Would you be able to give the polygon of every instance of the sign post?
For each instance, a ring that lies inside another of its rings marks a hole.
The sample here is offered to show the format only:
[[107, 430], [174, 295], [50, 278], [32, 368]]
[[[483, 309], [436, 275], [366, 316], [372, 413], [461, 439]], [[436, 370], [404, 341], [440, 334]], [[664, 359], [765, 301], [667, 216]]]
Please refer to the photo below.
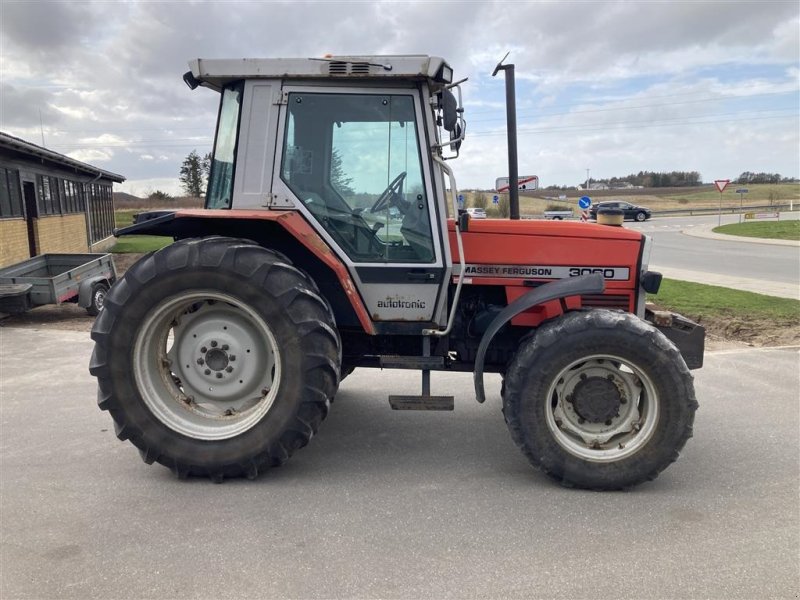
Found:
[[718, 226], [721, 225], [721, 212], [722, 198], [722, 194], [724, 190], [730, 182], [729, 178], [722, 180], [715, 180], [714, 182], [720, 194], [719, 206], [718, 217]]
[[584, 196], [579, 199], [578, 204], [579, 208], [582, 210], [581, 215], [581, 221], [585, 222], [588, 221], [589, 215], [588, 210], [591, 205], [591, 200], [589, 196]]
[[749, 192], [747, 188], [740, 188], [735, 191], [740, 195], [740, 204], [739, 219], [739, 223], [743, 222], [742, 221], [743, 199], [743, 195]]

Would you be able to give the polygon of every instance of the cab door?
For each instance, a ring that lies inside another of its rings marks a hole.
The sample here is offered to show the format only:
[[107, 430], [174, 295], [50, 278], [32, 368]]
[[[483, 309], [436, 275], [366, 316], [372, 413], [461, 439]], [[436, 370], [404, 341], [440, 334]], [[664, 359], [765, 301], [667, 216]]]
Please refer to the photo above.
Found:
[[374, 321], [439, 322], [437, 306], [444, 283], [443, 241], [437, 223], [436, 204], [433, 200], [429, 162], [423, 152], [421, 108], [416, 89], [361, 89], [356, 92], [345, 88], [285, 86], [278, 135], [279, 144], [273, 181], [273, 195], [287, 199], [303, 214], [346, 264]]

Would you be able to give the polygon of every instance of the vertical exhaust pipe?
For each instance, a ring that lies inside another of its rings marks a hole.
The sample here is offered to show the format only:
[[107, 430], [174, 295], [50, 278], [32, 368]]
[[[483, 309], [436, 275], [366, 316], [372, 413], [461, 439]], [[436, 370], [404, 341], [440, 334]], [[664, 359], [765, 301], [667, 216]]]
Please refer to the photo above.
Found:
[[502, 65], [503, 61], [507, 58], [508, 52], [496, 66], [492, 74], [493, 78], [500, 70], [504, 71], [505, 77], [506, 104], [507, 120], [509, 192], [510, 219], [515, 220], [520, 220], [519, 201], [518, 173], [517, 134], [515, 95], [515, 83], [514, 64]]

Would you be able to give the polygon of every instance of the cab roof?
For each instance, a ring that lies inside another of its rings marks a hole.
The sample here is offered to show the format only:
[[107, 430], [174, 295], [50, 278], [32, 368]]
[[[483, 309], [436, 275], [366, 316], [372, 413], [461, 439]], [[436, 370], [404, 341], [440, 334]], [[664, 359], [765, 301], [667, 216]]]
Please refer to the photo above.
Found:
[[190, 72], [184, 74], [184, 80], [193, 89], [199, 85], [219, 91], [227, 83], [244, 79], [307, 79], [322, 78], [333, 79], [424, 80], [444, 84], [452, 83], [452, 69], [443, 58], [424, 55], [397, 55], [393, 56], [333, 56], [322, 58], [255, 58], [233, 59], [196, 59], [189, 61]]

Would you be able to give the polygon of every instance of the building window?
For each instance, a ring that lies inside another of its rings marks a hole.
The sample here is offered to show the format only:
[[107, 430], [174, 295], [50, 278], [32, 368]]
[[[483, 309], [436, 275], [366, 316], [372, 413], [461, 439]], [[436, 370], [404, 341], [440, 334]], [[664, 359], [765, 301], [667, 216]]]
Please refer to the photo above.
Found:
[[91, 226], [90, 231], [90, 243], [95, 243], [113, 235], [114, 223], [113, 202], [111, 189], [111, 185], [96, 183], [85, 185], [85, 192]]
[[23, 213], [20, 189], [19, 172], [15, 170], [0, 168], [0, 218], [22, 217]]
[[59, 190], [59, 182], [57, 177], [37, 175], [37, 182], [39, 190], [39, 213], [45, 215], [54, 215], [62, 213]]

